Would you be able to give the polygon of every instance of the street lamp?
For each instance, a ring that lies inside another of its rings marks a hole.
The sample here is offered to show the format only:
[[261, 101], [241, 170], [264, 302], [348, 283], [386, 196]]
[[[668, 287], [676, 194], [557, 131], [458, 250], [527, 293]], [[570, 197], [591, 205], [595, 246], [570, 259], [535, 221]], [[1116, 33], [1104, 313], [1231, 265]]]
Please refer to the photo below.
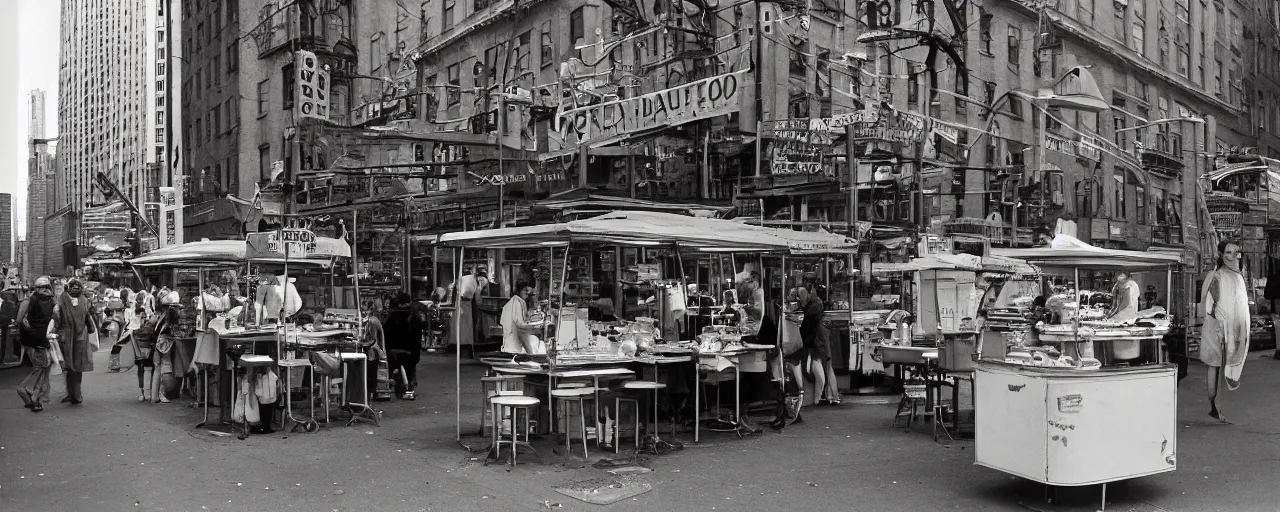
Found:
[[[1022, 91], [1011, 91], [1007, 94], [1021, 97], [1030, 101], [1037, 110], [1036, 114], [1039, 118], [1037, 140], [1037, 170], [1043, 170], [1045, 166], [1048, 108], [1055, 107], [1097, 114], [1110, 109], [1110, 104], [1103, 96], [1095, 80], [1087, 70], [1090, 66], [1075, 66], [1066, 72], [1050, 87], [1040, 89], [1035, 95]], [[1016, 247], [1018, 239], [1018, 208], [1015, 201], [1011, 222], [1012, 227], [1011, 244]], [[1017, 182], [1020, 186], [1021, 178]]]

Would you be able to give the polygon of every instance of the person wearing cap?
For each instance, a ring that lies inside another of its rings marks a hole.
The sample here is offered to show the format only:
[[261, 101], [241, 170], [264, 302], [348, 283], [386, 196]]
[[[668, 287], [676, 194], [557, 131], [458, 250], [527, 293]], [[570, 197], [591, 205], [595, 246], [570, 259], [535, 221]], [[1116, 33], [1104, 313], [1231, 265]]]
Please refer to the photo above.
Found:
[[21, 305], [17, 318], [20, 326], [21, 343], [34, 370], [22, 382], [17, 392], [27, 408], [35, 412], [43, 410], [42, 402], [47, 401], [50, 390], [50, 374], [53, 361], [50, 352], [51, 345], [47, 337], [48, 327], [54, 316], [56, 307], [51, 280], [47, 277], [40, 277], [35, 282], [33, 295]]
[[58, 297], [55, 309], [54, 320], [62, 353], [67, 395], [61, 402], [77, 405], [83, 402], [82, 383], [83, 373], [93, 371], [94, 367], [88, 336], [98, 330], [92, 312], [92, 306], [84, 295], [84, 284], [77, 278], [73, 278], [66, 283], [66, 291]]

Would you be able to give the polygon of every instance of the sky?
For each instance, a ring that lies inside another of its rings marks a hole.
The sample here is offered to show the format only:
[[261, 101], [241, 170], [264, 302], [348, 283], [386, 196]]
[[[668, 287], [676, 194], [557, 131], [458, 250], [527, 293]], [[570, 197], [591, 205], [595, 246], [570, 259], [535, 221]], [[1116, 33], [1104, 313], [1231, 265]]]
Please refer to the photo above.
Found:
[[27, 150], [29, 103], [29, 91], [42, 88], [46, 93], [46, 137], [53, 138], [57, 133], [57, 98], [59, 59], [59, 0], [0, 0], [0, 17], [8, 21], [0, 21], [0, 32], [10, 33], [9, 41], [15, 44], [16, 55], [0, 56], [0, 80], [7, 82], [0, 89], [4, 93], [0, 98], [0, 122], [5, 124], [0, 129], [0, 192], [10, 193], [14, 196], [15, 238], [25, 238], [25, 215], [27, 171]]

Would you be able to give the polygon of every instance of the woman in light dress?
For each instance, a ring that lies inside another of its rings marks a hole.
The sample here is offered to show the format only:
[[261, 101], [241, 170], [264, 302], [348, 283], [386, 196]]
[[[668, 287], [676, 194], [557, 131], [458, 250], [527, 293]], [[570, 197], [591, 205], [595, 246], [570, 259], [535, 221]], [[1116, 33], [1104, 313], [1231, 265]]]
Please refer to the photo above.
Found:
[[1221, 382], [1225, 382], [1228, 390], [1236, 390], [1239, 386], [1244, 363], [1248, 353], [1250, 329], [1250, 318], [1247, 282], [1241, 268], [1241, 247], [1238, 243], [1225, 241], [1218, 244], [1218, 267], [1205, 277], [1202, 301], [1206, 314], [1200, 348], [1200, 359], [1208, 366], [1207, 389], [1211, 407], [1210, 415], [1224, 423], [1228, 422], [1218, 402], [1218, 393]]

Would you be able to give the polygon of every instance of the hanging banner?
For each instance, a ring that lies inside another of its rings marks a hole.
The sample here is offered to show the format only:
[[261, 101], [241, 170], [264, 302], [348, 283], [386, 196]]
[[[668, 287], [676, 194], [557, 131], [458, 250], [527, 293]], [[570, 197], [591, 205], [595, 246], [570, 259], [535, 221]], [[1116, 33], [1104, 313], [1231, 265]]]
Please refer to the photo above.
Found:
[[289, 258], [351, 257], [351, 247], [345, 240], [325, 237], [318, 237], [311, 230], [287, 228], [283, 230], [246, 234], [247, 258], [253, 259], [264, 258], [285, 258], [285, 250]]
[[565, 147], [586, 143], [593, 144], [606, 144], [618, 141], [630, 134], [658, 128], [675, 126], [697, 120], [710, 118], [738, 111], [746, 82], [746, 69], [700, 80], [676, 87], [625, 99], [563, 111], [556, 116], [556, 129], [561, 134]]
[[914, 143], [923, 141], [926, 133], [927, 118], [921, 115], [913, 113], [896, 111], [889, 111], [877, 116], [875, 122], [854, 124], [854, 137], [858, 139], [872, 139], [903, 143]]
[[307, 51], [298, 51], [295, 64], [296, 74], [295, 79], [297, 88], [295, 105], [299, 118], [311, 118], [329, 120], [329, 73], [321, 68], [319, 61], [314, 53]]

